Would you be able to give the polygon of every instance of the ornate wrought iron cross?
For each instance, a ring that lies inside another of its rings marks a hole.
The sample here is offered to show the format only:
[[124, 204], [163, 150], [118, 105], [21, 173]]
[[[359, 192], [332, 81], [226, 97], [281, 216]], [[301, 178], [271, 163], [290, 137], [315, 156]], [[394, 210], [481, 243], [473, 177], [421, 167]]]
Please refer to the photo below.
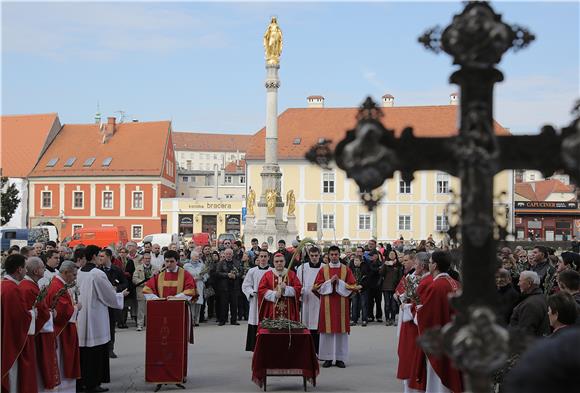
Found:
[[568, 173], [576, 184], [580, 185], [580, 118], [576, 118], [570, 125], [558, 132], [551, 126], [544, 126], [540, 135], [496, 136], [493, 125], [493, 85], [503, 80], [503, 74], [495, 68], [504, 53], [511, 48], [518, 50], [524, 48], [534, 39], [533, 35], [523, 28], [506, 24], [487, 2], [468, 2], [461, 14], [455, 15], [451, 24], [441, 32], [439, 28], [429, 29], [418, 41], [437, 54], [441, 49], [452, 56], [459, 69], [451, 75], [450, 81], [460, 86], [460, 127], [458, 136], [443, 138], [416, 138], [411, 127], [404, 130], [398, 139], [393, 130], [385, 129], [379, 120], [383, 114], [369, 96], [359, 110], [356, 128], [348, 131], [345, 138], [338, 143], [333, 153], [330, 148], [330, 141], [324, 141], [313, 147], [306, 158], [322, 166], [327, 166], [332, 160], [356, 182], [366, 205], [372, 210], [379, 200], [373, 192], [398, 169], [405, 181], [411, 181], [416, 170], [442, 170], [460, 178], [461, 186], [461, 233], [463, 290], [460, 296], [452, 300], [458, 314], [453, 322], [424, 340], [426, 350], [433, 351], [436, 343], [442, 344], [444, 350], [465, 373], [469, 390], [476, 392], [487, 392], [491, 390], [490, 374], [506, 361], [509, 339], [507, 331], [494, 322], [497, 298], [494, 279], [497, 266], [496, 258], [497, 242], [494, 238], [493, 176], [504, 169], [538, 169], [547, 177], [559, 170]]

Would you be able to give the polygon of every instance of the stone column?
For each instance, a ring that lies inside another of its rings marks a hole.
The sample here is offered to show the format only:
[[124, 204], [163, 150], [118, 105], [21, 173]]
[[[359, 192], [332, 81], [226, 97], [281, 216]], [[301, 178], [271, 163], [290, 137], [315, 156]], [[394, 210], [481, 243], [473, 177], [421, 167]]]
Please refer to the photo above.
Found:
[[[280, 85], [280, 81], [278, 76], [279, 64], [266, 64], [266, 76], [265, 85], [267, 94], [266, 109], [266, 128], [265, 151], [265, 163], [261, 174], [262, 180], [262, 188], [259, 202], [258, 203], [259, 216], [264, 217], [268, 216], [266, 205], [266, 191], [273, 188], [278, 194], [276, 202], [276, 212], [275, 216], [278, 221], [282, 220], [282, 209], [284, 204], [281, 198], [281, 173], [278, 163], [277, 152], [278, 130], [277, 118], [278, 112], [278, 89]], [[270, 223], [275, 222], [270, 219]]]

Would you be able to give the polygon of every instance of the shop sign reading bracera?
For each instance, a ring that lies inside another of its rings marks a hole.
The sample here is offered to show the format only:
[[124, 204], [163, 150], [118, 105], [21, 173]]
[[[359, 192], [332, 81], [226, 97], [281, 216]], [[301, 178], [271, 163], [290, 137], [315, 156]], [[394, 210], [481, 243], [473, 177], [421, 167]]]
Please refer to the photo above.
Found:
[[578, 209], [578, 202], [561, 202], [539, 201], [516, 201], [515, 204], [515, 208], [520, 209]]

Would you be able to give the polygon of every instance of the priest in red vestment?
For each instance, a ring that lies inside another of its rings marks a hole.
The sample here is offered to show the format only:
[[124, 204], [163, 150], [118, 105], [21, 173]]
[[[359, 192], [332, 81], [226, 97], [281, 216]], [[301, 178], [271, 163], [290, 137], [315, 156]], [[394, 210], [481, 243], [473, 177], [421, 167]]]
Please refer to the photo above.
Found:
[[29, 329], [31, 325], [32, 317], [26, 306], [23, 296], [19, 287], [19, 282], [24, 278], [25, 272], [25, 257], [19, 254], [12, 254], [6, 258], [4, 264], [5, 274], [0, 283], [1, 302], [0, 315], [2, 326], [0, 347], [1, 355], [1, 389], [2, 393], [18, 390], [18, 359], [26, 344]]
[[299, 306], [299, 297], [301, 292], [302, 286], [296, 275], [296, 273], [290, 269], [285, 269], [285, 256], [279, 252], [274, 255], [274, 269], [266, 272], [260, 281], [258, 292], [259, 322], [266, 318], [273, 319], [287, 319], [295, 321], [300, 321]]
[[414, 321], [414, 313], [417, 306], [420, 302], [420, 286], [424, 283], [432, 281], [429, 271], [429, 254], [425, 252], [418, 252], [414, 258], [410, 254], [404, 256], [403, 263], [408, 274], [401, 279], [396, 291], [396, 295], [401, 303], [399, 318], [400, 332], [397, 352], [399, 359], [397, 371], [397, 378], [403, 380], [403, 392], [410, 393], [414, 391], [425, 391], [425, 378], [422, 383], [418, 381], [415, 375], [417, 368], [414, 363], [425, 359], [424, 353], [417, 343], [418, 332], [418, 328]]
[[[177, 300], [194, 301], [198, 297], [195, 280], [191, 274], [186, 271], [177, 264], [180, 258], [179, 253], [173, 250], [169, 250], [164, 254], [165, 268], [159, 273], [150, 278], [145, 284], [143, 288], [143, 295], [147, 301], [153, 301], [158, 299]], [[183, 368], [184, 382], [187, 375], [187, 344], [193, 340], [192, 326], [188, 326], [189, 339], [184, 340], [184, 346], [182, 366]], [[167, 380], [158, 380], [154, 370], [146, 370], [147, 382], [162, 384], [167, 382]], [[150, 339], [154, 339], [149, 333], [152, 326], [148, 320], [147, 327], [147, 333], [146, 351], [153, 351], [150, 346]], [[191, 319], [188, 315], [184, 320], [191, 325]], [[189, 312], [189, 307], [186, 307], [186, 312]]]
[[77, 267], [72, 261], [64, 261], [59, 268], [59, 273], [52, 279], [48, 288], [48, 293], [46, 299], [48, 306], [55, 311], [55, 316], [53, 321], [54, 327], [54, 333], [57, 345], [57, 351], [58, 365], [61, 383], [60, 389], [64, 391], [76, 385], [76, 379], [81, 378], [80, 359], [79, 342], [76, 324], [76, 316], [81, 307], [80, 303], [75, 305], [68, 289], [68, 287], [74, 283], [77, 276]]
[[[451, 258], [449, 252], [435, 251], [431, 256], [429, 267], [430, 272], [433, 277], [433, 281], [426, 290], [425, 295], [421, 300], [422, 304], [417, 311], [417, 318], [419, 334], [423, 334], [427, 329], [443, 326], [451, 321], [454, 313], [449, 301], [450, 296], [454, 295], [460, 288], [460, 284], [449, 276], [448, 272], [451, 265]], [[428, 355], [426, 391], [449, 392], [457, 393], [463, 391], [462, 377], [460, 371], [453, 366], [450, 359], [446, 355], [440, 356]]]
[[21, 391], [26, 392], [35, 392], [39, 390], [39, 386], [43, 386], [42, 381], [37, 381], [37, 368], [36, 337], [40, 331], [50, 318], [49, 308], [44, 301], [37, 301], [40, 291], [37, 283], [44, 275], [45, 266], [42, 260], [37, 257], [29, 257], [26, 262], [26, 275], [19, 285], [27, 309], [32, 311], [35, 318], [33, 325], [35, 326], [34, 330], [29, 332], [27, 342], [18, 360], [18, 381]]
[[322, 367], [327, 368], [332, 366], [333, 360], [338, 368], [345, 368], [345, 362], [348, 358], [348, 335], [350, 331], [350, 302], [349, 297], [352, 292], [359, 290], [354, 275], [348, 267], [340, 262], [340, 249], [334, 245], [329, 248], [329, 264], [322, 267], [316, 277], [312, 291], [320, 296], [319, 333], [320, 333], [319, 358], [325, 361]]

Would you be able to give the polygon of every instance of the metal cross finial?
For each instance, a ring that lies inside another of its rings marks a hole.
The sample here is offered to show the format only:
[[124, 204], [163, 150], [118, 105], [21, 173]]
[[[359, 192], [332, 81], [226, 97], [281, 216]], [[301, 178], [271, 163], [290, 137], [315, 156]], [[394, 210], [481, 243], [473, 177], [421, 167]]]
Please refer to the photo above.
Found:
[[[442, 329], [423, 335], [422, 340], [426, 349], [438, 349], [445, 352], [464, 373], [469, 390], [475, 392], [489, 392], [491, 388], [491, 373], [507, 359], [507, 350], [515, 336], [508, 337], [506, 330], [496, 323], [497, 293], [495, 286], [497, 235], [506, 236], [506, 229], [499, 228], [495, 221], [493, 185], [494, 174], [507, 169], [538, 169], [548, 176], [559, 170], [569, 174], [572, 180], [580, 185], [580, 118], [574, 119], [572, 123], [558, 132], [553, 126], [544, 126], [540, 135], [497, 135], [493, 118], [493, 91], [495, 83], [503, 80], [503, 74], [495, 68], [506, 51], [524, 49], [535, 37], [523, 27], [507, 25], [487, 2], [474, 1], [467, 3], [463, 11], [454, 17], [451, 24], [442, 31], [438, 27], [429, 30], [418, 40], [429, 49], [438, 52], [442, 50], [451, 55], [455, 63], [461, 67], [450, 76], [450, 81], [461, 88], [460, 118], [459, 135], [450, 137], [420, 138], [414, 137], [412, 128], [404, 129], [398, 139], [393, 130], [385, 128], [381, 122], [382, 112], [370, 98], [366, 99], [359, 110], [356, 127], [346, 132], [345, 138], [337, 144], [334, 154], [327, 143], [313, 147], [307, 156], [311, 161], [328, 165], [333, 159], [359, 187], [363, 202], [371, 209], [377, 205], [380, 194], [377, 189], [396, 171], [400, 171], [403, 179], [410, 182], [415, 171], [434, 170], [444, 171], [459, 178], [461, 182], [460, 224], [450, 227], [450, 236], [460, 231], [463, 287], [460, 295], [451, 301], [458, 313], [454, 320]], [[580, 104], [575, 111], [580, 113]]]

